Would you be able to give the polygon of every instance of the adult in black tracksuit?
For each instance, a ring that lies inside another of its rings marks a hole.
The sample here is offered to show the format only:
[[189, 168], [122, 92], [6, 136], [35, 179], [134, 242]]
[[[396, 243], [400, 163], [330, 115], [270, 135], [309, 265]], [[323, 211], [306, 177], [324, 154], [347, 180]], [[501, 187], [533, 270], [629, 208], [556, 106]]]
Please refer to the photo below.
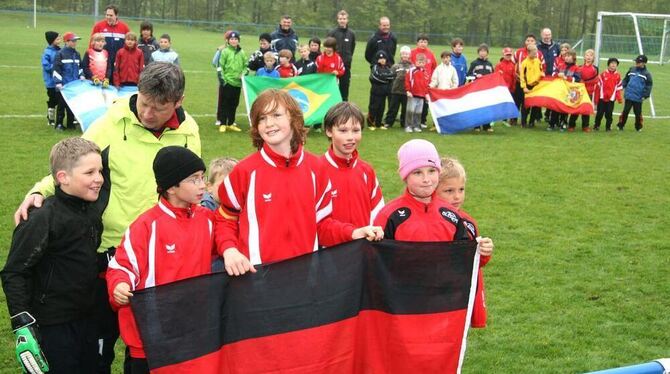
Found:
[[291, 28], [292, 24], [292, 20], [290, 16], [284, 15], [286, 16], [282, 16], [279, 27], [271, 34], [271, 46], [275, 51], [279, 52], [283, 49], [287, 49], [291, 51], [295, 59], [298, 42], [298, 37], [294, 30]]
[[97, 328], [95, 310], [95, 292], [99, 271], [97, 249], [101, 242], [100, 237], [103, 228], [100, 211], [92, 203], [67, 194], [57, 187], [55, 195], [46, 199], [42, 207], [31, 212], [28, 219], [20, 223], [15, 229], [8, 258], [4, 268], [0, 273], [10, 316], [20, 316], [12, 319], [12, 328], [17, 329], [26, 323], [21, 318], [26, 312], [33, 316], [39, 325], [39, 331], [42, 337], [41, 347], [50, 365], [50, 373], [95, 373], [97, 365]]
[[381, 17], [379, 23], [379, 29], [376, 33], [372, 35], [368, 41], [365, 52], [365, 57], [369, 64], [372, 66], [376, 64], [376, 53], [381, 50], [385, 51], [388, 57], [387, 65], [392, 66], [394, 63], [394, 57], [396, 52], [397, 42], [397, 38], [390, 30], [390, 21], [388, 17]]
[[[538, 51], [542, 53], [545, 63], [545, 76], [550, 78], [553, 74], [554, 70], [554, 64], [555, 60], [560, 54], [560, 47], [559, 43], [554, 42], [552, 38], [552, 32], [550, 28], [545, 28], [541, 30], [541, 40], [537, 45]], [[544, 118], [545, 118], [545, 122], [549, 122], [552, 111], [546, 108]]]
[[339, 80], [339, 88], [343, 101], [348, 101], [349, 87], [350, 87], [351, 71], [352, 60], [356, 44], [355, 33], [348, 28], [348, 14], [345, 10], [341, 10], [337, 15], [338, 27], [330, 31], [327, 36], [336, 38], [337, 44], [337, 50], [343, 60], [345, 68], [345, 73]]

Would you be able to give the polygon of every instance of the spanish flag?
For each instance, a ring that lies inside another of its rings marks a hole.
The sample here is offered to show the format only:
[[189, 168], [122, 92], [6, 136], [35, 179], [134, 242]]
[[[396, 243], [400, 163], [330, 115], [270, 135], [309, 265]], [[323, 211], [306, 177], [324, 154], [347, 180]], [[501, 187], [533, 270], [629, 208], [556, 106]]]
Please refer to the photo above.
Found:
[[591, 115], [594, 113], [593, 106], [590, 98], [583, 83], [579, 83], [569, 82], [560, 78], [545, 78], [537, 85], [529, 93], [525, 94], [525, 107], [544, 107], [562, 113], [572, 114]]
[[471, 319], [479, 267], [476, 241], [432, 242], [402, 242], [389, 240], [373, 243], [361, 239], [285, 261], [257, 266], [257, 272], [237, 277], [228, 277], [226, 273], [213, 273], [135, 292], [131, 304], [152, 374], [192, 373], [215, 374], [290, 373], [294, 374], [341, 373], [363, 374], [368, 373], [460, 373], [464, 358], [467, 334]]
[[342, 101], [341, 95], [337, 83], [337, 78], [331, 74], [311, 74], [307, 75], [289, 78], [276, 78], [251, 76], [243, 78], [243, 87], [248, 116], [251, 107], [256, 98], [263, 90], [271, 88], [286, 90], [298, 103], [304, 115], [305, 125], [309, 126], [322, 123], [325, 115], [330, 107]]

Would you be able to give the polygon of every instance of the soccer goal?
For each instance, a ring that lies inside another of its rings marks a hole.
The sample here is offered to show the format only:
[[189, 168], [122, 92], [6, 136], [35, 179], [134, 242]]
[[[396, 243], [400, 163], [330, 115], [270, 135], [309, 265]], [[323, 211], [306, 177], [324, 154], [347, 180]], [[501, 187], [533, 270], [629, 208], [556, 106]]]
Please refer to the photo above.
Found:
[[[610, 12], [598, 12], [595, 42], [595, 61], [605, 61], [610, 57], [615, 57], [624, 62], [633, 62], [637, 55], [644, 54], [648, 57], [648, 63], [662, 65], [670, 62], [668, 55], [668, 39], [670, 35], [670, 14], [664, 14], [624, 13]], [[652, 118], [657, 116], [653, 101], [653, 97], [649, 97], [649, 104]]]

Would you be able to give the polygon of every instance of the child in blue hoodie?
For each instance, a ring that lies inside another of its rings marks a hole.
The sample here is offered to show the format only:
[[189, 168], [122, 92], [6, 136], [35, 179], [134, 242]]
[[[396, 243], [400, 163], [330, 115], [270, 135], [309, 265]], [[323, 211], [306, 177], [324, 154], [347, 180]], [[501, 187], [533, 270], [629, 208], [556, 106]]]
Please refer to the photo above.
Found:
[[55, 87], [56, 85], [53, 77], [54, 65], [57, 53], [60, 49], [61, 38], [58, 32], [52, 31], [45, 32], [45, 37], [48, 45], [43, 52], [41, 59], [43, 78], [48, 97], [47, 104], [47, 115], [48, 125], [53, 126], [55, 125], [56, 110], [59, 102], [59, 95]]
[[641, 110], [643, 100], [649, 98], [650, 96], [653, 83], [651, 74], [646, 68], [646, 64], [648, 60], [645, 55], [639, 55], [635, 60], [635, 66], [630, 68], [622, 83], [624, 90], [624, 108], [620, 116], [618, 124], [619, 131], [623, 131], [629, 113], [632, 107], [635, 115], [635, 127], [636, 131], [641, 132], [643, 125], [643, 118]]
[[464, 55], [462, 54], [464, 46], [464, 41], [460, 38], [454, 38], [451, 43], [452, 48], [451, 59], [451, 65], [456, 69], [458, 77], [459, 83], [459, 87], [465, 85], [468, 66], [467, 61]]

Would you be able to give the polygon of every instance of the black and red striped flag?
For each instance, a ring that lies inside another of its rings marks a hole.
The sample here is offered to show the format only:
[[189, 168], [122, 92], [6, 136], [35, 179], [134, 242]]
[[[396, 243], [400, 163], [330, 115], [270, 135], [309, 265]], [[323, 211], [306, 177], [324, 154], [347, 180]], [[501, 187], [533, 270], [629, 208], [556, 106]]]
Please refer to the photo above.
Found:
[[218, 272], [136, 292], [131, 304], [152, 373], [253, 373], [276, 372], [299, 373], [460, 373], [475, 290], [479, 259], [474, 241], [427, 243], [384, 241], [377, 243], [358, 240], [279, 263], [260, 266], [257, 273], [234, 278]]

